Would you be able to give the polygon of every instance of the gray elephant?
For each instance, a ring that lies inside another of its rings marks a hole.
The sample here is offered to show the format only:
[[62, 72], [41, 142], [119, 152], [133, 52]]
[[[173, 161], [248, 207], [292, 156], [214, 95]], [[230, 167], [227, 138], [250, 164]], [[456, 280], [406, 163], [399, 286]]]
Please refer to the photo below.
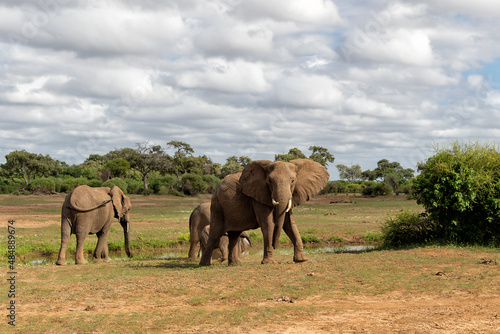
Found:
[[200, 240], [200, 236], [203, 230], [206, 226], [210, 224], [210, 202], [206, 202], [197, 206], [192, 212], [189, 219], [190, 241], [190, 246], [188, 254], [188, 259], [196, 259], [196, 246]]
[[234, 256], [234, 249], [242, 231], [261, 227], [264, 243], [264, 254], [262, 263], [275, 263], [273, 256], [274, 250], [277, 246], [282, 228], [294, 245], [294, 262], [301, 262], [306, 261], [303, 250], [303, 244], [292, 214], [292, 208], [305, 202], [324, 188], [329, 179], [329, 175], [325, 167], [318, 163], [308, 159], [297, 159], [289, 162], [261, 160], [249, 163], [242, 172], [230, 174], [220, 183], [212, 197], [211, 204], [211, 219], [209, 240], [200, 261], [200, 266], [206, 266], [211, 264], [212, 253], [219, 239], [227, 232], [229, 240], [228, 253], [228, 264], [238, 263], [240, 259]]
[[[234, 257], [238, 257], [249, 248], [253, 246], [249, 234], [244, 230], [240, 235], [240, 237], [236, 245]], [[220, 250], [221, 256], [219, 260], [222, 262], [228, 259], [228, 251], [229, 239], [226, 233], [220, 239], [214, 248], [218, 248]], [[210, 225], [206, 225], [202, 231], [199, 237], [200, 241], [200, 250], [202, 254], [206, 247], [209, 237], [210, 229]]]
[[56, 265], [64, 265], [67, 246], [70, 239], [71, 234], [75, 234], [77, 242], [75, 264], [86, 264], [87, 260], [84, 258], [83, 251], [84, 240], [88, 234], [96, 234], [98, 238], [98, 242], [93, 255], [94, 259], [108, 259], [108, 252], [107, 237], [112, 224], [113, 218], [118, 218], [120, 223], [124, 230], [125, 250], [128, 256], [131, 257], [130, 246], [130, 215], [131, 205], [129, 197], [125, 195], [119, 187], [115, 186], [111, 189], [107, 187], [94, 188], [84, 185], [76, 188], [66, 196], [61, 213], [61, 247]]

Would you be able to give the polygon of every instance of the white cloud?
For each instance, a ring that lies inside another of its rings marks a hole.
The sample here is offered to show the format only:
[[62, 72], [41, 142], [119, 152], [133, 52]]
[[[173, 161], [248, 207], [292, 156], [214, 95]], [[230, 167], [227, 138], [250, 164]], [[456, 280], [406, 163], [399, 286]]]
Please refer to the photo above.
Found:
[[337, 108], [339, 104], [343, 102], [343, 95], [340, 89], [339, 84], [328, 77], [317, 75], [291, 74], [276, 82], [274, 88], [277, 101], [284, 106], [303, 108]]
[[409, 167], [426, 158], [427, 144], [435, 141], [469, 137], [499, 140], [499, 95], [494, 75], [498, 70], [500, 36], [498, 32], [498, 3], [493, 1], [357, 1], [301, 0], [255, 1], [225, 0], [208, 1], [112, 1], [101, 2], [57, 2], [60, 6], [47, 9], [46, 2], [10, 1], [0, 6], [0, 157], [15, 149], [25, 149], [54, 156], [69, 163], [79, 163], [92, 153], [104, 154], [115, 148], [129, 147], [146, 140], [162, 145], [171, 140], [182, 140], [192, 145], [197, 154], [211, 154], [219, 162], [232, 155], [248, 155], [254, 159], [270, 159], [292, 147], [298, 147], [306, 153], [310, 145], [322, 145], [337, 157], [335, 163], [358, 163], [365, 169], [373, 169], [381, 158], [397, 160]]
[[358, 114], [362, 114], [375, 117], [394, 118], [400, 117], [401, 113], [394, 109], [384, 103], [369, 99], [365, 97], [351, 97], [346, 100], [345, 106], [348, 112], [352, 112]]
[[437, 2], [432, 1], [432, 5], [437, 7], [448, 12], [457, 13], [464, 15], [472, 16], [477, 17], [492, 18], [496, 18], [500, 17], [500, 2], [493, 0], [477, 0], [473, 1], [465, 0], [442, 0]]
[[376, 36], [375, 38], [358, 31], [358, 36], [354, 35], [353, 39], [358, 42], [347, 46], [353, 48], [356, 57], [367, 60], [383, 63], [398, 63], [417, 66], [430, 66], [433, 62], [433, 54], [429, 38], [423, 31], [401, 29], [389, 32], [385, 35]]
[[199, 88], [237, 93], [252, 93], [263, 92], [268, 88], [268, 84], [265, 78], [263, 66], [262, 64], [246, 62], [241, 60], [230, 62], [219, 58], [209, 60], [202, 72], [187, 72], [180, 75], [178, 79], [179, 86], [187, 88]]
[[298, 23], [307, 23], [317, 25], [335, 25], [341, 23], [341, 18], [337, 7], [334, 2], [327, 0], [310, 0], [306, 2], [299, 0], [276, 0], [271, 2], [264, 0], [258, 0], [254, 1], [245, 1], [241, 2], [239, 8], [237, 6], [235, 10], [254, 19], [260, 19], [264, 17], [269, 17], [276, 20], [290, 21]]
[[[214, 26], [204, 29], [196, 39], [196, 44], [205, 52], [211, 55], [217, 55], [228, 54], [236, 56], [262, 56], [266, 57], [271, 55], [273, 50], [273, 32], [264, 24], [256, 24], [246, 25], [236, 22], [223, 22], [223, 24], [218, 24]], [[229, 25], [232, 29], [227, 29]]]

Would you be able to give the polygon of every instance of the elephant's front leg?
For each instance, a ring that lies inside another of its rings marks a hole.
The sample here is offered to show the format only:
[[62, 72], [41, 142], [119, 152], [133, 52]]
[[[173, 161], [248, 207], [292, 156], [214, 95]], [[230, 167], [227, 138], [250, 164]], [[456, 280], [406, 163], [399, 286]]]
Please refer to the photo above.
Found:
[[264, 246], [264, 253], [263, 260], [260, 262], [263, 264], [272, 263], [276, 263], [273, 257], [274, 249], [273, 244], [273, 240], [275, 225], [274, 220], [273, 209], [266, 206], [257, 202], [254, 202], [254, 208], [257, 220], [261, 228], [263, 236]]
[[292, 242], [294, 246], [294, 255], [293, 262], [302, 262], [307, 261], [304, 254], [303, 243], [297, 227], [294, 220], [293, 215], [291, 209], [286, 215], [283, 228], [285, 232]]
[[106, 232], [101, 231], [96, 234], [98, 238], [98, 241], [96, 247], [94, 251], [93, 258], [97, 260], [101, 259], [106, 261], [109, 260], [108, 255], [108, 246], [107, 241], [108, 233]]

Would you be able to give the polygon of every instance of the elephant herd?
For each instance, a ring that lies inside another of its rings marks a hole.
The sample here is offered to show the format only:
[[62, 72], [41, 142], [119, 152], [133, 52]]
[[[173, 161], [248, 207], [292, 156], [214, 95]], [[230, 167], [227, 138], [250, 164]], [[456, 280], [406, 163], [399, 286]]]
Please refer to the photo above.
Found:
[[[302, 241], [292, 213], [292, 208], [304, 203], [321, 190], [328, 181], [329, 175], [325, 167], [318, 163], [307, 159], [297, 159], [289, 162], [262, 160], [252, 161], [241, 171], [231, 174], [224, 178], [216, 189], [210, 202], [200, 204], [193, 211], [189, 219], [190, 239], [189, 259], [196, 259], [196, 244], [200, 242], [201, 255], [200, 266], [210, 266], [214, 249], [219, 248], [223, 260], [227, 259], [229, 265], [241, 262], [241, 254], [247, 247], [252, 245], [249, 235], [246, 231], [260, 227], [263, 237], [264, 249], [262, 263], [275, 263], [273, 254], [278, 245], [280, 235], [282, 228], [293, 243], [294, 249], [293, 262], [306, 262]], [[131, 257], [130, 246], [130, 214], [131, 206], [130, 199], [116, 186], [111, 189], [106, 187], [96, 188], [85, 186], [79, 186], [66, 196], [61, 213], [61, 247], [56, 265], [65, 265], [65, 255], [68, 242], [71, 234], [76, 234], [77, 246], [75, 261], [77, 265], [87, 263], [83, 255], [83, 244], [87, 234], [97, 234], [98, 242], [93, 255], [94, 259], [108, 259], [107, 238], [113, 218], [117, 218], [124, 230], [125, 248], [127, 255]]]

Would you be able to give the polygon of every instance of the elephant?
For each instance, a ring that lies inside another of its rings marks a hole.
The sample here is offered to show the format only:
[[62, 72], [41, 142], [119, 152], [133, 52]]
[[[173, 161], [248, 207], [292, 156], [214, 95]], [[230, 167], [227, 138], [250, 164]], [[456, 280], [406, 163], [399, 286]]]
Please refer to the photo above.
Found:
[[305, 202], [324, 188], [329, 178], [329, 174], [325, 167], [319, 163], [308, 159], [296, 159], [289, 162], [279, 161], [259, 160], [251, 162], [241, 171], [226, 176], [221, 182], [212, 196], [211, 203], [210, 233], [206, 248], [200, 260], [199, 266], [207, 266], [211, 264], [211, 256], [218, 240], [227, 232], [229, 240], [228, 253], [228, 265], [239, 263], [240, 259], [234, 256], [234, 248], [241, 232], [246, 230], [255, 229], [260, 227], [263, 235], [264, 247], [262, 264], [269, 263], [276, 263], [273, 257], [274, 249], [278, 247], [278, 243], [282, 227], [293, 243], [294, 249], [293, 262], [301, 262], [306, 261], [303, 250], [303, 244], [292, 213], [292, 208]]
[[190, 241], [190, 246], [188, 254], [188, 259], [196, 259], [196, 245], [200, 240], [200, 236], [205, 226], [209, 225], [210, 221], [210, 202], [202, 203], [195, 208], [191, 214], [189, 219]]
[[131, 203], [129, 197], [125, 195], [119, 187], [115, 186], [111, 189], [108, 187], [93, 188], [86, 185], [82, 185], [77, 187], [70, 193], [66, 197], [61, 209], [61, 245], [56, 265], [64, 265], [67, 246], [70, 238], [71, 234], [75, 234], [77, 243], [75, 261], [76, 264], [86, 264], [87, 260], [84, 258], [83, 251], [84, 240], [88, 234], [96, 234], [98, 238], [98, 242], [93, 254], [93, 259], [101, 259], [108, 260], [108, 252], [107, 237], [112, 224], [113, 218], [118, 218], [120, 223], [124, 230], [125, 248], [126, 253], [130, 258], [132, 255], [130, 249], [130, 217]]
[[[253, 247], [249, 234], [245, 231], [243, 231], [240, 236], [236, 245], [234, 257], [239, 257], [243, 252], [247, 250], [247, 246]], [[220, 250], [221, 256], [219, 260], [222, 262], [228, 259], [228, 250], [229, 240], [227, 234], [224, 234], [214, 248], [218, 248]], [[200, 251], [203, 252], [207, 244], [209, 237], [210, 229], [210, 225], [206, 225], [202, 231], [201, 235], [199, 236], [200, 242]]]

